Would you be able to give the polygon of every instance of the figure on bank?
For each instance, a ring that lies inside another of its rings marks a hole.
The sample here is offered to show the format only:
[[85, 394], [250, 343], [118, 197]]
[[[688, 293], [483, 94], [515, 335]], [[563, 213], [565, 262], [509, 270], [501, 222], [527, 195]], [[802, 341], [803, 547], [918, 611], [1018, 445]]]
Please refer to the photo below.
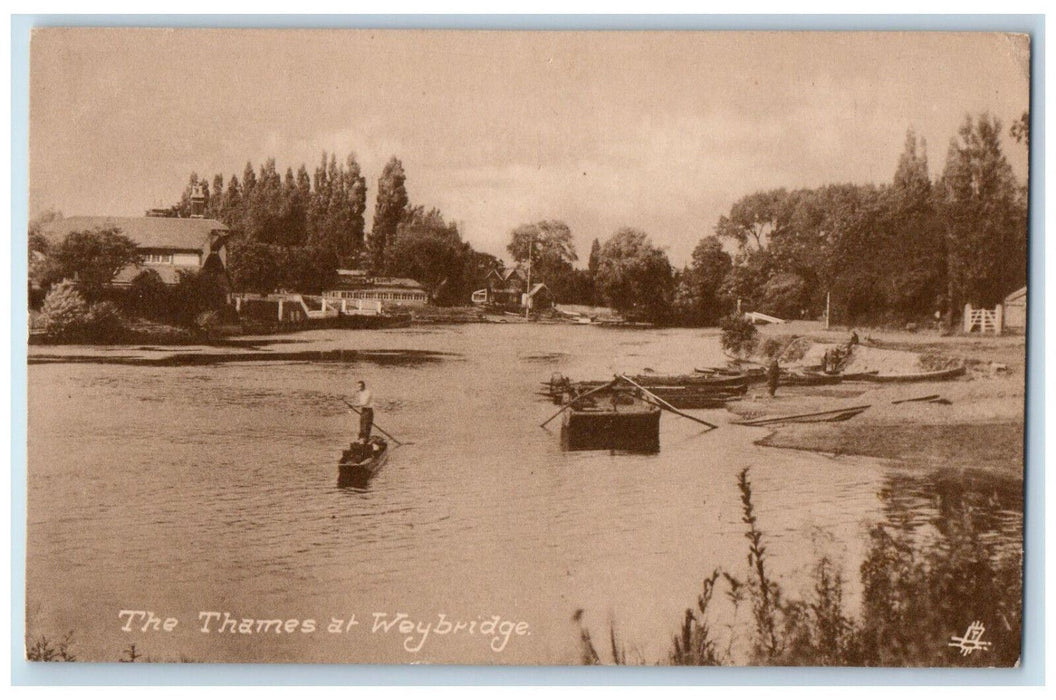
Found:
[[780, 371], [780, 367], [777, 357], [774, 357], [771, 361], [767, 371], [767, 382], [769, 395], [773, 397], [776, 393], [778, 387]]

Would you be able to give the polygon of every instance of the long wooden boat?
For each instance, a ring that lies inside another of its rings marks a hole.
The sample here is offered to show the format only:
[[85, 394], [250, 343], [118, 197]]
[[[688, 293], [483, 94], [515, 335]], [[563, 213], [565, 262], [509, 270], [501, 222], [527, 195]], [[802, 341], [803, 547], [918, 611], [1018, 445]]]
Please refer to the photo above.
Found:
[[866, 372], [857, 372], [853, 373], [841, 372], [826, 372], [820, 369], [804, 368], [801, 372], [814, 376], [837, 376], [843, 381], [869, 381], [874, 377], [879, 374], [879, 370], [874, 370]]
[[561, 433], [562, 447], [567, 450], [613, 450], [652, 453], [659, 451], [659, 426], [661, 409], [643, 398], [639, 392], [616, 386], [573, 400], [571, 406], [565, 411]]
[[790, 423], [838, 422], [848, 420], [867, 410], [871, 405], [854, 406], [815, 412], [782, 416], [765, 417], [731, 422], [735, 424], [746, 426], [763, 426]]
[[[749, 385], [746, 376], [740, 375], [711, 378], [694, 375], [637, 375], [629, 378], [636, 384], [652, 392], [673, 403], [684, 400], [686, 404], [681, 408], [693, 408], [697, 407], [688, 403], [709, 403], [706, 399], [718, 400], [731, 398], [745, 394]], [[592, 380], [575, 382], [560, 374], [555, 374], [548, 382], [544, 382], [544, 392], [555, 400], [606, 385], [610, 381], [598, 381]]]
[[[790, 370], [782, 368], [779, 377], [779, 386], [815, 386], [836, 384], [846, 377], [836, 374], [830, 374], [807, 369]], [[767, 369], [758, 367], [748, 367], [741, 370], [739, 374], [749, 384], [759, 384], [767, 382], [768, 374]], [[719, 368], [697, 368], [696, 371], [704, 374], [713, 373], [721, 376]]]
[[884, 383], [926, 382], [931, 381], [942, 381], [956, 378], [966, 374], [966, 365], [941, 370], [907, 374], [885, 375], [880, 374], [863, 377], [866, 381]]
[[364, 445], [360, 443], [352, 443], [349, 448], [343, 451], [339, 466], [339, 486], [354, 485], [366, 485], [383, 467], [387, 463], [389, 455], [388, 443], [382, 438], [374, 436]]

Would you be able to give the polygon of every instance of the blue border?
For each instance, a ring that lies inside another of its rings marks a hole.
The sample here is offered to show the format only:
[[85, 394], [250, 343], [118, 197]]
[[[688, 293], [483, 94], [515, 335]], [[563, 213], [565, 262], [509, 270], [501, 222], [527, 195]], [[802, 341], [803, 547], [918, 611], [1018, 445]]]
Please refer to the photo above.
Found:
[[12, 15], [11, 20], [11, 216], [12, 232], [25, 231], [28, 221], [28, 156], [29, 36], [35, 26], [116, 26], [310, 28], [401, 28], [599, 30], [863, 30], [995, 31], [1027, 33], [1032, 37], [1031, 98], [1029, 310], [1026, 457], [1024, 647], [1021, 667], [1014, 669], [968, 669], [718, 668], [705, 670], [688, 668], [397, 666], [199, 664], [190, 668], [180, 665], [78, 664], [30, 664], [22, 658], [24, 628], [26, 505], [26, 307], [27, 243], [24, 236], [12, 234], [11, 507], [11, 683], [15, 685], [524, 685], [1038, 685], [1044, 684], [1044, 311], [1044, 15], [785, 15], [670, 15], [666, 16], [584, 15], [555, 16], [475, 15], [342, 16], [322, 15], [127, 15]]

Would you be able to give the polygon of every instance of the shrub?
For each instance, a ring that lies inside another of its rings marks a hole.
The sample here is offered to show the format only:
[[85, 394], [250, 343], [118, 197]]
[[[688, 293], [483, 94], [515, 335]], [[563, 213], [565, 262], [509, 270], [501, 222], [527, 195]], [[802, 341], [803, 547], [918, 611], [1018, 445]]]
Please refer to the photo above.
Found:
[[724, 318], [720, 324], [722, 330], [721, 339], [722, 348], [727, 352], [740, 357], [746, 357], [753, 352], [758, 342], [758, 330], [744, 315], [734, 313]]
[[56, 337], [69, 337], [82, 329], [88, 310], [87, 304], [72, 280], [66, 279], [52, 287], [51, 291], [46, 296], [42, 307], [41, 314], [47, 334]]
[[112, 342], [118, 339], [125, 328], [124, 320], [116, 304], [108, 301], [91, 304], [86, 314], [83, 323], [85, 333], [90, 340], [102, 342]]
[[155, 270], [145, 270], [134, 278], [130, 285], [126, 298], [126, 306], [131, 312], [152, 320], [169, 320], [173, 315], [173, 294]]

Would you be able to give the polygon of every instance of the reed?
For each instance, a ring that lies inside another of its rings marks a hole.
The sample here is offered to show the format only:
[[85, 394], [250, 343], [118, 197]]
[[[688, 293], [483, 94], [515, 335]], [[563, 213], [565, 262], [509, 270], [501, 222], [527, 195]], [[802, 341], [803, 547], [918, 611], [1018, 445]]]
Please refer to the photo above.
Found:
[[[922, 523], [891, 493], [885, 494], [885, 522], [871, 527], [867, 554], [859, 570], [864, 596], [857, 615], [849, 613], [844, 596], [845, 581], [837, 563], [827, 555], [818, 555], [812, 568], [810, 594], [801, 599], [787, 597], [769, 571], [765, 536], [758, 525], [748, 468], [738, 475], [747, 548], [747, 571], [743, 578], [717, 568], [704, 580], [695, 610], [687, 607], [664, 662], [675, 665], [893, 666], [1013, 666], [1019, 661], [1022, 624], [1022, 548], [1002, 547], [993, 535], [993, 502], [981, 507], [992, 495], [973, 493], [962, 487], [941, 486], [934, 499], [939, 514]], [[947, 643], [976, 619], [986, 624], [987, 651], [964, 656]], [[712, 608], [721, 585], [732, 608], [732, 621], [723, 627], [714, 626]], [[584, 663], [602, 663], [578, 610], [575, 619], [579, 624]], [[621, 657], [613, 623], [609, 631], [614, 663], [626, 663], [626, 654]], [[738, 625], [740, 609], [750, 605], [751, 623]]]

